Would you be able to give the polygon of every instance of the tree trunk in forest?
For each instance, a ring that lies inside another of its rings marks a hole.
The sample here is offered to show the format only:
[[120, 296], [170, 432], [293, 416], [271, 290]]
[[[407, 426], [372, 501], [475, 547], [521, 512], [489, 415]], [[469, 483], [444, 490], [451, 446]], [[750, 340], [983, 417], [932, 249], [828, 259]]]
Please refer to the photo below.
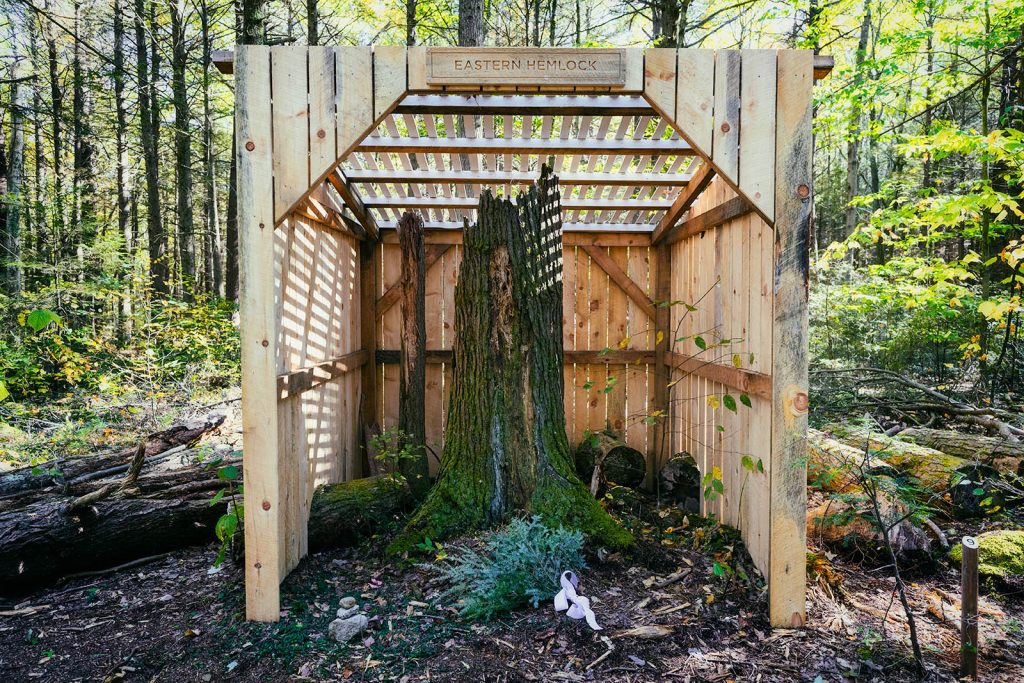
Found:
[[307, 45], [312, 46], [319, 45], [318, 0], [306, 0], [307, 32]]
[[3, 198], [0, 202], [0, 229], [2, 236], [0, 243], [0, 252], [3, 265], [3, 276], [4, 290], [11, 295], [19, 295], [22, 288], [20, 223], [22, 202], [22, 185], [24, 170], [25, 140], [24, 135], [24, 105], [21, 100], [23, 91], [19, 86], [16, 78], [12, 78], [10, 89], [10, 153], [7, 157], [4, 150], [0, 148], [0, 158], [6, 156], [5, 167], [0, 173], [3, 186], [0, 191]]
[[484, 5], [483, 0], [460, 0], [458, 10], [458, 45], [465, 47], [479, 47], [484, 45], [485, 37], [484, 12]]
[[401, 254], [400, 296], [402, 318], [401, 355], [398, 427], [403, 433], [407, 445], [415, 449], [416, 458], [401, 461], [401, 471], [416, 499], [422, 499], [430, 488], [429, 471], [426, 450], [425, 419], [426, 343], [424, 227], [422, 219], [417, 213], [405, 212], [397, 225]]
[[72, 188], [74, 217], [75, 253], [79, 265], [78, 280], [85, 281], [85, 248], [95, 244], [97, 231], [94, 155], [91, 102], [92, 84], [88, 82], [88, 70], [83, 60], [81, 35], [82, 13], [82, 2], [74, 2], [74, 36], [72, 69], [73, 79], [72, 101], [73, 163]]
[[212, 40], [210, 28], [209, 6], [205, 0], [200, 4], [203, 62], [203, 75], [202, 79], [203, 93], [203, 118], [204, 212], [203, 216], [204, 224], [203, 240], [204, 250], [204, 283], [206, 291], [213, 294], [223, 296], [223, 271], [221, 257], [222, 249], [217, 198], [216, 173], [216, 156], [214, 148], [214, 126], [211, 99]]
[[264, 44], [266, 40], [266, 24], [268, 9], [268, 0], [241, 0], [242, 18], [241, 44]]
[[406, 44], [408, 48], [416, 45], [417, 11], [417, 0], [406, 0], [405, 4], [406, 14]]
[[46, 37], [48, 70], [49, 74], [53, 184], [53, 203], [51, 213], [51, 238], [53, 242], [53, 283], [57, 304], [61, 303], [62, 262], [67, 255], [70, 242], [66, 230], [67, 224], [65, 210], [63, 160], [63, 91], [61, 85], [57, 57], [56, 40], [48, 30]]
[[854, 87], [858, 90], [853, 94], [847, 132], [846, 215], [846, 238], [856, 229], [858, 215], [857, 208], [851, 204], [859, 192], [861, 119], [862, 109], [860, 88], [864, 83], [863, 65], [866, 59], [871, 23], [871, 11], [870, 0], [864, 0], [864, 9], [855, 59]]
[[190, 298], [199, 285], [194, 230], [194, 216], [192, 204], [193, 187], [191, 149], [191, 110], [188, 97], [186, 77], [187, 60], [186, 35], [187, 16], [185, 0], [174, 0], [170, 5], [172, 36], [172, 92], [175, 116], [176, 206], [178, 233], [178, 241], [180, 246], [182, 291], [186, 298]]
[[477, 224], [464, 230], [463, 258], [455, 291], [455, 331], [452, 387], [439, 478], [390, 551], [405, 552], [425, 536], [437, 539], [499, 523], [517, 513], [538, 514], [548, 522], [582, 530], [596, 543], [613, 547], [626, 547], [633, 539], [599, 505], [576, 476], [565, 431], [563, 393], [561, 218], [557, 178], [545, 167], [537, 184], [519, 195], [517, 206], [486, 191], [481, 195]]
[[230, 301], [237, 301], [239, 290], [239, 261], [237, 195], [237, 154], [236, 141], [233, 136], [232, 140], [225, 225], [225, 252], [224, 295]]
[[132, 266], [135, 246], [130, 213], [130, 194], [128, 190], [128, 134], [127, 111], [125, 99], [125, 69], [124, 60], [125, 44], [124, 7], [121, 0], [115, 0], [113, 11], [113, 26], [114, 48], [112, 77], [114, 86], [115, 126], [116, 180], [118, 233], [122, 238], [122, 262], [120, 272], [123, 290], [120, 295], [119, 320], [118, 331], [121, 341], [130, 336], [132, 329], [132, 294], [131, 290]]
[[159, 180], [158, 132], [154, 125], [156, 104], [152, 97], [152, 83], [156, 77], [156, 63], [151, 64], [147, 52], [148, 43], [145, 22], [146, 0], [135, 0], [134, 24], [136, 43], [136, 65], [138, 89], [140, 142], [144, 159], [146, 187], [147, 230], [150, 278], [152, 287], [156, 293], [165, 294], [169, 292], [167, 252], [167, 242], [162, 225]]

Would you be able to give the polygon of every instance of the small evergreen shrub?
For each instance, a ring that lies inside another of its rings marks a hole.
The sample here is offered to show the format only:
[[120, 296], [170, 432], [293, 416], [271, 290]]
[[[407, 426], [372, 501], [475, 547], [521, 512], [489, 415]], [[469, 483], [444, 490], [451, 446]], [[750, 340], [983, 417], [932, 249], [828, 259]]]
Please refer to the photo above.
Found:
[[488, 619], [496, 614], [509, 611], [530, 602], [535, 608], [540, 601], [553, 597], [560, 589], [559, 577], [564, 570], [580, 570], [586, 565], [582, 554], [583, 536], [580, 531], [546, 527], [537, 516], [530, 519], [515, 519], [502, 529], [489, 534], [484, 552], [468, 548], [453, 551], [445, 561], [429, 566], [448, 586], [440, 598], [461, 601], [460, 612], [463, 617]]

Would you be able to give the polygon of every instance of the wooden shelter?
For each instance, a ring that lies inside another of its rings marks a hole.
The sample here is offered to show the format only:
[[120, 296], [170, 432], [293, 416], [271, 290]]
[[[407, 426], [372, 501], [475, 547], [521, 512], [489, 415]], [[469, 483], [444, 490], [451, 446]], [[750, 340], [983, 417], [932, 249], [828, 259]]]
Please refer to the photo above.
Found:
[[721, 478], [725, 493], [703, 505], [739, 530], [769, 585], [771, 623], [798, 627], [805, 619], [805, 455], [806, 451], [808, 242], [811, 210], [812, 84], [830, 65], [809, 52], [764, 50], [568, 49], [240, 46], [233, 62], [220, 56], [221, 68], [236, 74], [245, 476], [246, 610], [251, 619], [274, 620], [279, 617], [279, 584], [307, 552], [307, 515], [315, 485], [362, 476], [361, 423], [394, 424], [397, 415], [399, 339], [397, 220], [405, 209], [421, 211], [427, 230], [428, 446], [440, 454], [452, 367], [453, 294], [459, 268], [463, 218], [471, 222], [482, 186], [507, 195], [536, 178], [541, 163], [552, 163], [563, 185], [565, 402], [570, 443], [609, 426], [648, 455], [651, 473], [671, 454], [687, 450], [703, 470]]

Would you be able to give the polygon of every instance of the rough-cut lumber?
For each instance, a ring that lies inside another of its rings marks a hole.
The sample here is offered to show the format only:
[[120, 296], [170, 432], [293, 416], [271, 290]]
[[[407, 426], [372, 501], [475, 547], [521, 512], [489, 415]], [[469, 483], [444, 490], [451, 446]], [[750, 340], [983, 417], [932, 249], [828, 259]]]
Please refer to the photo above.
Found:
[[[368, 169], [349, 170], [346, 174], [351, 183], [444, 184], [483, 185], [497, 186], [504, 184], [528, 185], [535, 182], [537, 174], [527, 171], [462, 171], [441, 169], [422, 168], [414, 170]], [[674, 174], [651, 172], [617, 173], [598, 172], [564, 173], [560, 178], [562, 185], [585, 186], [676, 187], [686, 186], [690, 181], [689, 174]]]
[[653, 319], [656, 315], [655, 305], [640, 286], [636, 284], [608, 254], [603, 248], [591, 245], [583, 245], [583, 249], [591, 258], [612, 280], [647, 316]]
[[399, 235], [401, 254], [400, 296], [402, 320], [398, 426], [407, 445], [418, 450], [414, 458], [403, 460], [399, 465], [413, 495], [422, 499], [430, 485], [426, 446], [425, 421], [426, 351], [425, 276], [426, 270], [424, 253], [423, 222], [418, 214], [405, 213], [399, 223]]
[[631, 116], [648, 115], [652, 112], [649, 105], [640, 95], [484, 95], [452, 94], [410, 94], [401, 101], [394, 111], [399, 114], [443, 113], [484, 115], [488, 114], [535, 115], [574, 115], [579, 114], [617, 116]]
[[[376, 137], [367, 139], [356, 149], [361, 152], [406, 153], [492, 154], [496, 153], [541, 155], [574, 154], [580, 151], [579, 141], [546, 138], [534, 138], [505, 140], [501, 139], [448, 137], [444, 138], [392, 138]], [[695, 151], [683, 140], [673, 140], [633, 139], [592, 139], [586, 141], [587, 151], [594, 154], [647, 155], [693, 155]]]
[[277, 376], [278, 398], [282, 399], [297, 395], [330, 381], [335, 378], [360, 368], [368, 361], [368, 355], [365, 350], [360, 349], [315, 365], [286, 373]]
[[715, 176], [712, 165], [706, 162], [701, 164], [684, 191], [679, 194], [669, 209], [656, 226], [652, 235], [652, 243], [656, 244], [671, 237], [679, 228], [679, 220], [707, 187]]
[[[400, 282], [396, 282], [376, 301], [376, 318], [382, 317], [387, 310], [391, 308], [401, 298], [402, 288]], [[433, 244], [425, 248], [424, 255], [424, 272], [429, 271], [433, 265], [437, 263], [448, 250], [451, 245], [445, 244]]]
[[664, 243], [668, 245], [675, 243], [724, 224], [734, 219], [747, 215], [754, 210], [752, 205], [743, 197], [737, 196], [707, 211], [688, 219], [673, 230], [671, 235], [665, 236]]
[[678, 352], [670, 352], [668, 359], [674, 371], [689, 374], [691, 373], [728, 386], [750, 395], [766, 398], [770, 398], [772, 390], [772, 377], [768, 375], [730, 366], [720, 364]]

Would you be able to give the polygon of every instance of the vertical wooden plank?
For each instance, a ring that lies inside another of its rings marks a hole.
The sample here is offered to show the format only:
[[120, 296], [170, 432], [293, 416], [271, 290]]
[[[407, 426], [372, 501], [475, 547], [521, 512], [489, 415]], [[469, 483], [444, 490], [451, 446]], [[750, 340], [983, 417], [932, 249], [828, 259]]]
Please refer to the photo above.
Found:
[[719, 50], [716, 57], [714, 119], [713, 138], [713, 161], [717, 169], [734, 184], [737, 182], [739, 158], [740, 71], [741, 61], [740, 52], [736, 50]]
[[676, 112], [677, 52], [676, 48], [653, 48], [644, 50], [644, 96], [658, 112], [660, 116], [670, 121], [675, 120]]
[[335, 80], [335, 56], [333, 48], [312, 46], [308, 48], [309, 88], [309, 148], [310, 182], [315, 181], [324, 175], [337, 159], [336, 147]]
[[373, 124], [374, 120], [372, 97], [368, 96], [368, 89], [373, 80], [372, 52], [370, 48], [347, 46], [333, 48], [336, 60], [336, 103], [335, 108], [337, 119], [337, 152], [338, 158], [345, 156], [363, 137]]
[[361, 348], [367, 351], [368, 356], [360, 374], [360, 387], [361, 395], [359, 401], [360, 422], [358, 431], [361, 436], [360, 445], [365, 451], [365, 426], [377, 421], [376, 415], [378, 402], [376, 377], [377, 373], [377, 365], [375, 354], [377, 347], [377, 324], [376, 305], [378, 272], [376, 265], [377, 244], [371, 240], [366, 240], [359, 245], [359, 288], [357, 293], [359, 310], [359, 333]]
[[426, 49], [428, 48], [421, 46], [408, 47], [408, 82], [410, 91], [420, 91], [428, 89], [427, 78]]
[[[376, 46], [373, 50], [373, 120], [378, 121], [385, 115], [390, 112], [406, 92], [407, 74], [406, 47], [402, 46]], [[363, 96], [365, 97], [365, 81], [363, 87]]]
[[[649, 413], [648, 398], [648, 379], [650, 367], [643, 365], [633, 365], [627, 371], [626, 400], [626, 415], [627, 419], [626, 438], [627, 444], [645, 454], [649, 470], [654, 469], [654, 461], [649, 450], [648, 435], [649, 429], [643, 419]], [[649, 350], [653, 348], [653, 321], [631, 300], [627, 300], [628, 331], [630, 338], [629, 349], [638, 350]], [[628, 252], [627, 275], [635, 282], [653, 299], [653, 288], [650, 279], [649, 247], [629, 247]]]
[[739, 187], [760, 213], [770, 220], [774, 220], [775, 136], [776, 50], [742, 50], [741, 125], [739, 141], [741, 151], [739, 169]]
[[[609, 346], [608, 335], [608, 306], [609, 278], [603, 269], [587, 255], [587, 262], [590, 273], [589, 320], [589, 339], [587, 349], [594, 351], [599, 351]], [[607, 396], [605, 392], [608, 374], [608, 366], [604, 364], [588, 366], [588, 376], [592, 385], [587, 393], [589, 406], [588, 429], [593, 432], [600, 432], [606, 428], [607, 420]], [[581, 251], [580, 258], [584, 256]]]
[[775, 261], [773, 289], [773, 383], [771, 521], [770, 620], [773, 625], [796, 627], [805, 623], [805, 597], [806, 583], [805, 552], [806, 478], [808, 387], [808, 289], [812, 170], [811, 96], [813, 56], [810, 51], [786, 51], [778, 52], [777, 100]]
[[[397, 427], [398, 419], [399, 384], [399, 366], [394, 364], [384, 364], [383, 393], [384, 402], [381, 425], [382, 429]], [[380, 340], [383, 349], [400, 349], [403, 322], [400, 307], [396, 305], [385, 311], [382, 317], [382, 328]], [[400, 277], [400, 252], [397, 244], [383, 244], [382, 259], [382, 293], [397, 283]]]
[[273, 175], [271, 142], [272, 126], [269, 49], [261, 46], [239, 46], [236, 59], [236, 132], [238, 143], [238, 212], [240, 263], [240, 309], [241, 327], [243, 444], [246, 456], [243, 466], [246, 484], [244, 496], [249, 513], [245, 527], [246, 544], [245, 563], [246, 613], [249, 620], [276, 621], [280, 618], [279, 595], [281, 544], [282, 532], [279, 513], [278, 436], [276, 396], [276, 311], [274, 297], [274, 250]]
[[655, 426], [654, 451], [650, 476], [652, 483], [657, 473], [671, 455], [669, 442], [673, 427], [671, 419], [672, 407], [669, 402], [670, 394], [669, 382], [671, 378], [669, 353], [672, 349], [674, 335], [670, 326], [672, 310], [666, 304], [671, 301], [672, 254], [671, 247], [663, 244], [652, 248], [655, 261], [654, 275], [655, 281], [653, 298], [657, 305], [654, 324], [655, 334], [655, 362], [653, 376], [654, 411], [661, 411], [662, 415]]
[[277, 221], [283, 219], [296, 201], [305, 194], [309, 186], [309, 150], [307, 68], [307, 48], [303, 46], [276, 46], [270, 50], [271, 57], [273, 112], [273, 160], [275, 217]]
[[[577, 350], [589, 349], [590, 339], [590, 258], [581, 250], [577, 250], [575, 277], [576, 282], [575, 293], [575, 321], [576, 327], [575, 342]], [[575, 421], [574, 431], [577, 442], [589, 428], [591, 410], [589, 392], [584, 388], [589, 378], [589, 365], [577, 364], [574, 369], [574, 381], [572, 387], [575, 405], [574, 411]]]
[[[614, 385], [606, 395], [607, 420], [612, 430], [625, 441], [627, 431], [626, 410], [626, 392], [629, 376], [639, 366], [621, 365], [608, 365], [609, 382], [614, 378]], [[608, 281], [607, 326], [607, 346], [612, 349], [628, 347], [630, 343], [627, 312], [627, 305], [630, 300], [625, 293], [610, 277]], [[628, 247], [608, 247], [608, 255], [624, 273], [628, 271]]]
[[714, 98], [715, 54], [714, 50], [690, 49], [680, 49], [678, 55], [675, 123], [680, 134], [705, 156], [711, 158], [713, 152], [712, 143], [712, 135]]
[[[576, 349], [577, 329], [575, 315], [577, 288], [576, 269], [577, 271], [576, 256], [577, 248], [573, 246], [563, 246], [563, 326], [563, 351], [571, 351]], [[576, 396], [574, 364], [566, 362], [564, 366], [563, 383], [564, 406], [567, 436], [571, 449], [578, 445], [580, 435], [576, 433], [575, 409]]]

